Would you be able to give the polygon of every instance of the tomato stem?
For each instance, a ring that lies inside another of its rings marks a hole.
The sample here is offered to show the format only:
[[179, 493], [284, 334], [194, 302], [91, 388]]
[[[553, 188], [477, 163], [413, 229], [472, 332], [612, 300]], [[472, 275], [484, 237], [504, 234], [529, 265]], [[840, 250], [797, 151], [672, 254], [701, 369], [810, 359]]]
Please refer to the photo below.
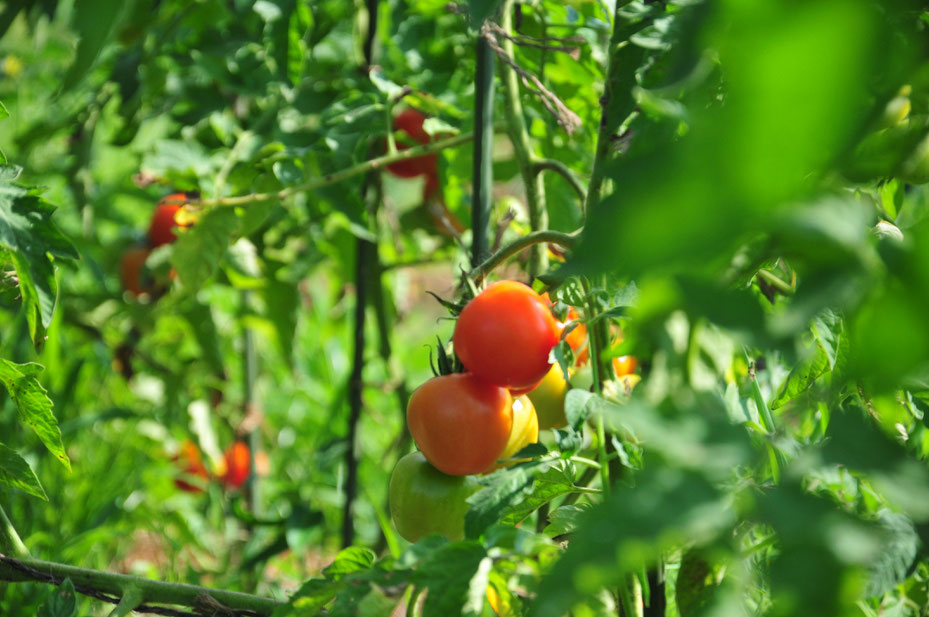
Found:
[[3, 509], [2, 505], [0, 505], [0, 549], [9, 550], [17, 557], [29, 557], [29, 552]]
[[[514, 157], [519, 167], [525, 189], [530, 231], [546, 230], [548, 226], [548, 218], [545, 201], [544, 181], [541, 175], [535, 172], [530, 140], [520, 99], [519, 85], [516, 71], [505, 62], [501, 62], [500, 68], [502, 85], [505, 98], [505, 109], [508, 133], [514, 149]], [[548, 269], [547, 253], [543, 246], [533, 245], [530, 249], [528, 267], [528, 274], [533, 278]], [[501, 26], [506, 33], [513, 32], [513, 0], [507, 0], [503, 6]], [[502, 48], [511, 58], [515, 58], [514, 44], [511, 39], [504, 37], [502, 41]]]
[[529, 233], [515, 240], [502, 248], [483, 262], [471, 270], [469, 276], [475, 283], [479, 283], [492, 271], [506, 260], [531, 246], [542, 243], [550, 243], [557, 244], [571, 250], [576, 244], [578, 231], [567, 233], [548, 230], [541, 230]]
[[494, 134], [493, 118], [494, 96], [494, 54], [483, 36], [478, 36], [476, 43], [476, 56], [475, 97], [474, 109], [475, 115], [475, 142], [473, 162], [472, 240], [471, 253], [471, 265], [475, 266], [485, 259], [490, 251], [489, 237], [490, 217], [492, 203], [493, 171], [492, 161]]
[[474, 139], [474, 133], [464, 133], [453, 137], [428, 144], [413, 147], [400, 151], [371, 159], [344, 169], [291, 186], [275, 192], [255, 193], [245, 195], [201, 200], [191, 199], [188, 203], [198, 205], [204, 208], [242, 206], [254, 203], [274, 200], [281, 201], [299, 193], [315, 190], [378, 169], [391, 163], [398, 162], [438, 152], [445, 149], [459, 146]]
[[[194, 608], [203, 606], [204, 596], [232, 611], [251, 611], [259, 615], [270, 615], [277, 607], [286, 605], [284, 601], [243, 593], [178, 583], [171, 583], [133, 576], [83, 568], [28, 558], [14, 558], [0, 554], [0, 580], [22, 581], [27, 580], [59, 586], [66, 578], [71, 580], [77, 592], [115, 603], [129, 587], [133, 586], [139, 590], [147, 602], [185, 606]], [[113, 595], [117, 598], [101, 598], [101, 594]], [[139, 606], [139, 612], [147, 612], [147, 606]]]

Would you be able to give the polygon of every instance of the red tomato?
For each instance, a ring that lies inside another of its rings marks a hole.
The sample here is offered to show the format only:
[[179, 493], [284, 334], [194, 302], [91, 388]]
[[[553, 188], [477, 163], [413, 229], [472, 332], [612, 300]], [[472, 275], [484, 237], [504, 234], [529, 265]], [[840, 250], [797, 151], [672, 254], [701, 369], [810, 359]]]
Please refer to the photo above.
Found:
[[246, 443], [240, 441], [236, 441], [225, 451], [224, 456], [225, 467], [219, 475], [219, 479], [229, 488], [238, 488], [246, 482], [251, 472], [251, 457], [249, 448]]
[[152, 289], [152, 282], [149, 277], [143, 275], [143, 269], [146, 261], [151, 251], [147, 248], [135, 246], [137, 247], [131, 247], [124, 252], [121, 259], [120, 272], [124, 288], [133, 296], [137, 297], [145, 293], [151, 293]]
[[486, 382], [469, 373], [459, 373], [431, 378], [414, 391], [408, 404], [407, 417], [410, 433], [419, 448], [430, 463], [444, 473], [457, 476], [481, 473], [491, 468], [508, 443], [513, 422], [513, 399], [506, 389]]
[[178, 238], [172, 229], [177, 226], [176, 215], [183, 205], [190, 200], [186, 193], [176, 193], [164, 197], [157, 205], [151, 222], [148, 234], [150, 243], [153, 248], [174, 242]]
[[454, 351], [467, 369], [488, 382], [510, 388], [521, 389], [532, 386], [541, 380], [550, 369], [549, 354], [560, 338], [561, 328], [540, 296], [525, 284], [515, 281], [501, 281], [491, 285], [467, 304], [459, 316], [453, 335]]
[[185, 440], [181, 445], [181, 449], [178, 455], [174, 457], [174, 460], [179, 463], [182, 469], [181, 475], [174, 480], [176, 486], [182, 490], [189, 492], [203, 492], [202, 483], [193, 484], [183, 479], [186, 477], [190, 479], [201, 478], [204, 482], [209, 480], [209, 474], [203, 463], [199, 448], [191, 440]]
[[[431, 154], [391, 163], [386, 166], [387, 170], [398, 177], [411, 178], [425, 174], [427, 178], [427, 186], [430, 181], [437, 182], [437, 158], [435, 154]], [[426, 118], [423, 114], [413, 109], [406, 109], [398, 114], [394, 119], [394, 129], [401, 131], [414, 141], [420, 144], [426, 144], [430, 142], [430, 137], [423, 129], [423, 124]], [[401, 151], [411, 147], [404, 143], [398, 143], [397, 148]]]

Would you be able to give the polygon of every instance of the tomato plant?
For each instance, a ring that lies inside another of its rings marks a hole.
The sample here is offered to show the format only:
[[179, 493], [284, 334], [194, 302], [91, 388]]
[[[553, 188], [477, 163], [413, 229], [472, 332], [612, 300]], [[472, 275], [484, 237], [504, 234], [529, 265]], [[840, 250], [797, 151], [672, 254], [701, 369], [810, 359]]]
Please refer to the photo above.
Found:
[[431, 378], [415, 390], [410, 398], [407, 415], [411, 435], [429, 462], [442, 472], [452, 475], [464, 475], [481, 473], [493, 466], [508, 443], [513, 423], [513, 398], [506, 389], [487, 382], [470, 373], [460, 373]]
[[476, 375], [492, 383], [516, 389], [532, 387], [544, 377], [550, 368], [549, 355], [559, 338], [560, 330], [556, 321], [540, 296], [525, 284], [514, 281], [501, 281], [490, 285], [465, 306], [458, 318], [453, 337], [455, 352], [465, 366]]

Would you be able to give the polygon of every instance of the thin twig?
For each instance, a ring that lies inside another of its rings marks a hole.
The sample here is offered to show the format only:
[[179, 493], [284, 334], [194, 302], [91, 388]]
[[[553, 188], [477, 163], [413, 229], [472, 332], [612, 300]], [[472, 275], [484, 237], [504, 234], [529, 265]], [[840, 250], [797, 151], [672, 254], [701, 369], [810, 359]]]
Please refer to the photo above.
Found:
[[527, 248], [536, 244], [545, 242], [554, 243], [569, 249], [575, 246], [579, 230], [569, 234], [550, 230], [542, 230], [533, 232], [519, 238], [506, 246], [470, 271], [468, 275], [477, 285], [492, 271], [507, 259]]
[[586, 190], [581, 181], [576, 174], [565, 165], [559, 161], [552, 159], [539, 159], [532, 162], [533, 173], [539, 173], [544, 170], [554, 171], [563, 177], [570, 185], [578, 195], [583, 206], [586, 200]]
[[582, 121], [576, 113], [571, 110], [534, 75], [528, 72], [518, 65], [500, 46], [491, 28], [485, 26], [482, 36], [487, 41], [488, 45], [504, 63], [512, 67], [523, 80], [536, 88], [532, 91], [538, 95], [543, 104], [555, 117], [560, 125], [570, 134], [582, 125]]

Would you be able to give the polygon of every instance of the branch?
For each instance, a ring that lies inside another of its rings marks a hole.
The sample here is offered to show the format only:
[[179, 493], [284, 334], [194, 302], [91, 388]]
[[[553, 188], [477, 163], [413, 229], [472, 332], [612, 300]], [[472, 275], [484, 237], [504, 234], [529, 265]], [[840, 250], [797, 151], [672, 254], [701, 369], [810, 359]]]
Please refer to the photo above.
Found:
[[550, 230], [542, 230], [533, 232], [519, 238], [506, 246], [470, 271], [469, 276], [475, 283], [479, 283], [494, 269], [510, 257], [531, 246], [541, 243], [554, 243], [571, 250], [575, 245], [580, 231], [566, 233]]
[[481, 34], [489, 46], [503, 62], [513, 68], [525, 82], [530, 82], [535, 88], [534, 93], [539, 96], [543, 104], [556, 118], [559, 124], [570, 134], [583, 124], [577, 114], [568, 108], [556, 95], [546, 88], [536, 76], [521, 68], [505, 50], [500, 47], [495, 36], [488, 27]]
[[119, 604], [121, 596], [134, 587], [146, 601], [195, 608], [194, 613], [141, 603], [135, 611], [176, 617], [198, 617], [205, 614], [250, 617], [269, 616], [277, 607], [285, 605], [283, 601], [242, 593], [177, 583], [170, 583], [132, 576], [82, 568], [57, 563], [23, 558], [18, 560], [0, 553], [0, 580], [16, 582], [27, 580], [56, 585], [60, 585], [66, 578], [71, 580], [77, 592], [114, 604]]
[[[511, 61], [504, 60], [501, 66], [501, 80], [505, 96], [505, 108], [510, 139], [514, 149], [514, 154], [519, 167], [525, 189], [530, 228], [531, 232], [548, 229], [548, 221], [544, 185], [541, 177], [532, 171], [532, 150], [522, 106], [517, 78], [518, 67]], [[534, 247], [530, 252], [527, 271], [531, 277], [535, 277], [548, 268], [547, 257], [543, 247]], [[504, 5], [502, 14], [503, 28], [497, 27], [493, 29], [504, 33], [513, 28], [512, 22], [513, 0], [508, 0]], [[497, 53], [510, 58], [514, 52], [512, 41], [504, 39], [504, 49], [496, 48]], [[488, 45], [494, 49], [489, 32], [486, 37]]]
[[418, 157], [461, 145], [473, 139], [473, 133], [465, 133], [450, 138], [419, 146], [365, 161], [351, 167], [286, 188], [276, 192], [247, 194], [240, 196], [201, 200], [191, 199], [187, 203], [207, 207], [225, 207], [247, 205], [252, 203], [275, 200], [282, 200], [299, 193], [315, 190], [380, 168], [389, 164]]
[[583, 205], [586, 200], [587, 192], [581, 181], [575, 173], [562, 163], [554, 159], [541, 159], [532, 161], [532, 171], [537, 174], [545, 170], [555, 171], [566, 180], [578, 195]]

